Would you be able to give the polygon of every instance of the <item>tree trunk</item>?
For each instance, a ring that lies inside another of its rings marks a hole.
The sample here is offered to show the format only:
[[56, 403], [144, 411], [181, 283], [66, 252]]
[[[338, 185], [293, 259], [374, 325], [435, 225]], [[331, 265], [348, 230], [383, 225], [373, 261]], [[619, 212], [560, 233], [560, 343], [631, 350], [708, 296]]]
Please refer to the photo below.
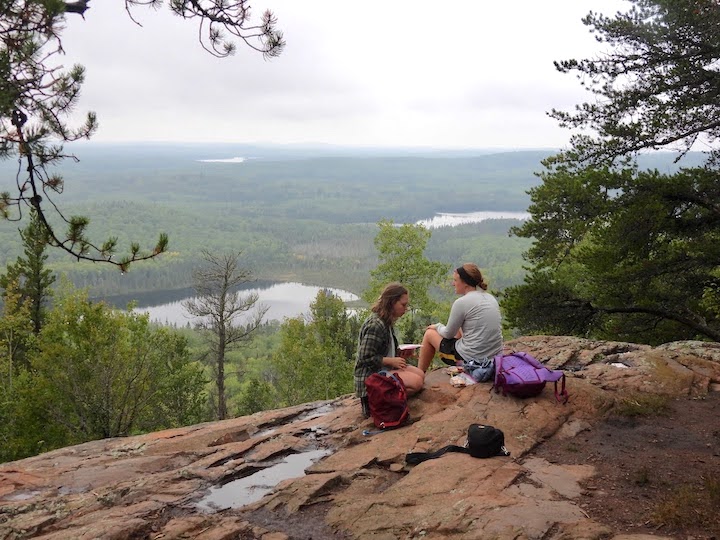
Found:
[[218, 394], [218, 420], [224, 420], [227, 416], [227, 411], [224, 380], [225, 380], [224, 371], [224, 361], [226, 344], [225, 335], [225, 329], [221, 328], [219, 332], [217, 363], [217, 378], [216, 382]]

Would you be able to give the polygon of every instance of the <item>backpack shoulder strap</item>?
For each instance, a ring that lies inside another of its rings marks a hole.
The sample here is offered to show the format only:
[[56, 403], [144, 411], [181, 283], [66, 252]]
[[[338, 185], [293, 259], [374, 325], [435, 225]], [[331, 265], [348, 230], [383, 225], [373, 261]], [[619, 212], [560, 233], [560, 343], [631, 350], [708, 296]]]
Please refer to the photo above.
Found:
[[494, 357], [495, 369], [495, 375], [493, 378], [493, 383], [490, 390], [495, 389], [496, 393], [499, 393], [500, 391], [501, 380], [503, 376], [502, 373], [502, 367], [504, 355], [502, 353]]
[[448, 452], [457, 452], [470, 454], [468, 448], [456, 445], [448, 445], [434, 452], [422, 452], [408, 453], [406, 456], [406, 463], [413, 465], [426, 461], [426, 460], [438, 458]]
[[500, 370], [502, 368], [503, 354], [499, 354], [501, 355], [496, 355], [494, 358], [495, 368], [496, 366], [496, 372]]
[[556, 399], [559, 403], [566, 404], [569, 399], [569, 395], [566, 389], [566, 381], [565, 374], [563, 374], [560, 380], [561, 382], [561, 388], [558, 392], [558, 383], [557, 379], [554, 384], [555, 384], [555, 395]]

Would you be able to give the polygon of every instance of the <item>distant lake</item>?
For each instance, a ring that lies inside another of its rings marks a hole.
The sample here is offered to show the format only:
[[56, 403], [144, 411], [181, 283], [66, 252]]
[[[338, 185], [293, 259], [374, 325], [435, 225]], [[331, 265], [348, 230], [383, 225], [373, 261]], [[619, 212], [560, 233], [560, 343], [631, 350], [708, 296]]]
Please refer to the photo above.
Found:
[[530, 214], [526, 212], [483, 211], [478, 212], [462, 213], [438, 213], [432, 218], [416, 222], [416, 224], [422, 224], [429, 229], [444, 227], [449, 227], [472, 223], [477, 223], [488, 220], [499, 219], [507, 219], [526, 220], [530, 218]]
[[[267, 306], [268, 310], [263, 320], [268, 321], [296, 317], [309, 312], [310, 305], [315, 299], [321, 287], [306, 285], [299, 283], [280, 283], [262, 282], [240, 289], [241, 294], [257, 293], [259, 298], [256, 307]], [[128, 303], [133, 300], [137, 301], [137, 307], [132, 310], [137, 313], [148, 313], [151, 321], [168, 325], [175, 325], [180, 327], [197, 322], [197, 318], [191, 316], [182, 305], [184, 301], [193, 297], [194, 289], [184, 289], [175, 291], [162, 291], [145, 294], [125, 295], [106, 298], [106, 302], [119, 308], [126, 308]], [[352, 293], [338, 289], [329, 288], [328, 290], [345, 301], [359, 300], [357, 296]], [[237, 317], [237, 322], [241, 324], [250, 316], [246, 314]]]
[[[256, 306], [267, 306], [268, 310], [263, 321], [275, 320], [279, 321], [309, 313], [310, 305], [322, 288], [298, 283], [277, 283], [266, 281], [258, 281], [241, 288], [243, 294], [257, 293], [259, 297]], [[197, 322], [195, 318], [189, 315], [183, 306], [183, 302], [193, 297], [195, 290], [188, 288], [169, 291], [157, 291], [101, 298], [108, 303], [118, 308], [125, 309], [130, 302], [135, 302], [137, 307], [133, 311], [139, 313], [148, 313], [151, 321], [180, 327]], [[495, 219], [508, 219], [525, 220], [530, 218], [530, 214], [526, 212], [496, 211], [483, 211], [466, 213], [438, 213], [432, 218], [416, 222], [430, 228], [449, 227]], [[359, 298], [352, 293], [339, 289], [329, 288], [331, 292], [345, 301], [355, 301]], [[226, 160], [207, 160], [239, 163], [246, 158], [234, 158]], [[243, 323], [249, 316], [238, 316], [238, 322]]]
[[232, 157], [234, 158], [212, 159], [202, 159], [196, 160], [200, 162], [211, 163], [244, 163], [247, 158], [241, 157]]

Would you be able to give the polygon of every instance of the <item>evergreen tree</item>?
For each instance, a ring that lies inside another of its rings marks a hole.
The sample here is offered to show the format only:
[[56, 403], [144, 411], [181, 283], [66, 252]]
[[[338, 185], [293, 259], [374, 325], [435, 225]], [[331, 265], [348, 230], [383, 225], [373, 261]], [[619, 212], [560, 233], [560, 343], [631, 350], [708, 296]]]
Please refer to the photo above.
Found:
[[[35, 208], [40, 221], [47, 231], [50, 244], [67, 252], [79, 259], [108, 262], [126, 270], [131, 262], [152, 258], [166, 250], [169, 238], [162, 233], [154, 247], [145, 253], [135, 241], [130, 244], [127, 254], [116, 259], [117, 237], [112, 237], [99, 245], [93, 244], [87, 236], [88, 218], [81, 216], [66, 217], [52, 200], [52, 196], [63, 192], [63, 179], [48, 169], [64, 158], [62, 146], [51, 141], [67, 142], [91, 137], [97, 129], [96, 114], [89, 112], [84, 122], [75, 128], [67, 122], [77, 105], [85, 74], [83, 66], [76, 65], [64, 72], [57, 64], [57, 56], [63, 52], [61, 38], [66, 16], [86, 15], [89, 0], [66, 2], [62, 0], [22, 0], [3, 3], [0, 25], [0, 158], [17, 157], [23, 164], [14, 182], [17, 187], [16, 193], [0, 192], [0, 215], [9, 219], [21, 219], [26, 208]], [[281, 33], [276, 30], [273, 14], [266, 11], [258, 25], [251, 22], [248, 1], [230, 3], [220, 0], [174, 0], [169, 3], [170, 11], [185, 19], [198, 19], [200, 28], [199, 36], [202, 46], [213, 55], [223, 57], [234, 53], [237, 40], [269, 57], [279, 54], [284, 44]], [[45, 214], [48, 209], [54, 209], [67, 227], [65, 234], [59, 233]], [[161, 0], [124, 0], [127, 9], [140, 5], [160, 6]], [[91, 10], [88, 16], [88, 25], [93, 17]]]
[[357, 317], [348, 311], [342, 299], [324, 288], [317, 292], [314, 302], [310, 306], [310, 314], [317, 341], [322, 345], [328, 345], [339, 350], [341, 359], [353, 362], [357, 347], [357, 339], [360, 328]]
[[720, 71], [717, 67], [720, 56], [720, 6], [716, 0], [629, 0], [632, 9], [611, 17], [591, 12], [583, 21], [600, 43], [605, 43], [610, 49], [597, 58], [555, 62], [557, 69], [563, 73], [575, 73], [583, 85], [596, 95], [596, 99], [578, 106], [573, 112], [552, 110], [550, 116], [556, 118], [563, 127], [580, 128], [587, 133], [573, 135], [569, 152], [558, 155], [557, 160], [567, 165], [584, 166], [588, 163], [603, 166], [646, 149], [673, 149], [684, 152], [694, 147], [702, 149], [712, 148], [720, 136]]
[[713, 0], [631, 0], [632, 10], [610, 18], [591, 13], [585, 20], [600, 41], [613, 46], [612, 51], [596, 59], [556, 63], [561, 72], [575, 71], [600, 99], [577, 107], [574, 113], [552, 112], [562, 125], [597, 133], [572, 136], [572, 148], [547, 160], [540, 176], [543, 184], [531, 189], [530, 220], [512, 232], [535, 240], [526, 257], [533, 265], [523, 285], [506, 289], [503, 305], [507, 320], [522, 333], [553, 333], [654, 343], [680, 339], [720, 339], [720, 205], [720, 171], [712, 154], [704, 167], [684, 168], [673, 174], [639, 170], [633, 161], [638, 151], [663, 148], [680, 150], [679, 159], [698, 142], [716, 142], [720, 134], [720, 75], [717, 68], [720, 57], [720, 6]]
[[22, 302], [14, 281], [5, 284], [3, 308], [0, 320], [0, 462], [10, 460], [26, 453], [21, 450], [22, 445], [18, 443], [18, 436], [23, 432], [25, 427], [19, 419], [18, 408], [18, 381], [28, 369], [25, 360], [25, 353], [28, 349], [32, 340], [32, 331], [28, 304]]
[[348, 314], [344, 302], [340, 298], [325, 290], [320, 290], [311, 306], [311, 314], [308, 322], [302, 317], [287, 319], [280, 328], [281, 343], [272, 360], [275, 376], [275, 388], [280, 400], [277, 406], [288, 406], [318, 400], [330, 399], [352, 391], [354, 363], [359, 325], [357, 317]]
[[250, 377], [246, 382], [243, 393], [239, 397], [239, 403], [236, 412], [236, 416], [243, 416], [252, 414], [261, 411], [276, 408], [277, 404], [275, 391], [273, 386], [267, 381], [261, 378], [255, 377]]
[[33, 332], [38, 335], [42, 327], [44, 316], [45, 308], [52, 293], [52, 285], [55, 281], [55, 276], [51, 270], [45, 267], [45, 263], [48, 257], [46, 253], [48, 242], [48, 234], [39, 219], [36, 211], [31, 210], [29, 224], [25, 229], [20, 231], [24, 253], [24, 257], [18, 257], [15, 263], [8, 265], [6, 273], [0, 276], [0, 288], [6, 291], [10, 282], [16, 282], [22, 301], [28, 303], [33, 326]]
[[130, 435], [137, 430], [154, 430], [201, 421], [204, 381], [201, 368], [190, 361], [185, 339], [168, 329], [151, 327], [147, 316], [117, 311], [102, 303], [91, 303], [83, 292], [61, 289], [38, 339], [37, 352], [31, 358], [33, 374], [25, 386], [23, 409], [36, 411], [34, 423], [41, 427], [41, 432], [30, 434], [43, 439], [48, 447], [53, 448], [95, 439]]

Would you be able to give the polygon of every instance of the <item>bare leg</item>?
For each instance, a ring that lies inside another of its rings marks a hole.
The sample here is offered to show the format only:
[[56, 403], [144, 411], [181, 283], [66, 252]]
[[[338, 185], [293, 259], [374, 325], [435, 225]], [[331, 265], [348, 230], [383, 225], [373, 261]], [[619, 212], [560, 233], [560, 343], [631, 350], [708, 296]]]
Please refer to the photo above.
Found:
[[405, 368], [397, 370], [393, 370], [403, 381], [409, 396], [416, 394], [423, 388], [425, 373], [415, 366], [408, 365]]
[[432, 362], [436, 352], [438, 349], [442, 340], [442, 336], [433, 328], [429, 328], [425, 331], [420, 350], [418, 365], [418, 368], [425, 372], [426, 372]]

